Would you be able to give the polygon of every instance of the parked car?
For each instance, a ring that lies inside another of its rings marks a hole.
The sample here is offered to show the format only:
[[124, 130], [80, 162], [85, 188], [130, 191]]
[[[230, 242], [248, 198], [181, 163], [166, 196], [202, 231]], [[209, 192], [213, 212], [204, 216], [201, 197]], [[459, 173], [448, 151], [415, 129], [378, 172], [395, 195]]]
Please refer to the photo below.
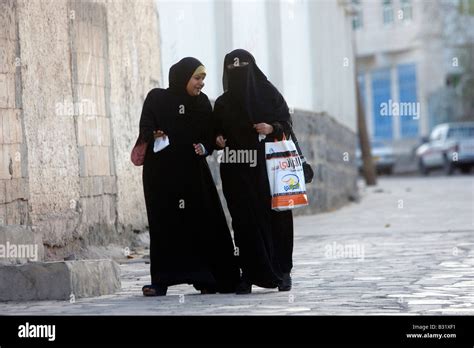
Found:
[[[392, 174], [395, 163], [395, 159], [394, 152], [392, 146], [388, 145], [381, 141], [371, 141], [371, 151], [374, 164], [377, 172], [380, 173]], [[361, 151], [359, 147], [356, 151], [356, 161], [358, 166], [359, 172], [362, 172], [362, 160]]]
[[457, 123], [446, 123], [438, 125], [432, 130], [428, 141], [420, 146], [416, 150], [416, 157], [418, 164], [419, 171], [424, 175], [428, 175], [432, 169], [442, 168], [447, 175], [451, 175], [457, 167], [464, 173], [468, 173], [474, 165], [474, 122], [459, 122]]

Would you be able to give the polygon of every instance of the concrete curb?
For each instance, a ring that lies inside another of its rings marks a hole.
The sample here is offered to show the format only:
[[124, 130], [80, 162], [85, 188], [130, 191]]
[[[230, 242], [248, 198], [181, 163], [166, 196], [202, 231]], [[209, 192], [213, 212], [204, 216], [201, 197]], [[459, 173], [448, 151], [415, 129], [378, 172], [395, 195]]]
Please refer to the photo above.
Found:
[[22, 265], [6, 265], [0, 267], [0, 301], [23, 301], [46, 300], [72, 300], [73, 298], [90, 297], [112, 294], [121, 289], [120, 274], [120, 267], [114, 260], [81, 260], [79, 261], [69, 261], [34, 263], [29, 263]]

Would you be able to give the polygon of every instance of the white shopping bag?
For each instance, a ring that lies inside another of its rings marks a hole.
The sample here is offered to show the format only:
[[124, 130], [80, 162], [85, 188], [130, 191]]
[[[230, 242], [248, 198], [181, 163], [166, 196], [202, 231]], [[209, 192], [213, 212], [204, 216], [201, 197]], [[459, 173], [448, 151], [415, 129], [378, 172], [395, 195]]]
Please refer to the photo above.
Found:
[[300, 158], [293, 140], [285, 140], [274, 142], [269, 142], [265, 143], [266, 165], [272, 198], [272, 209], [279, 211], [289, 210], [308, 205], [308, 200], [306, 192], [304, 175], [301, 158]]

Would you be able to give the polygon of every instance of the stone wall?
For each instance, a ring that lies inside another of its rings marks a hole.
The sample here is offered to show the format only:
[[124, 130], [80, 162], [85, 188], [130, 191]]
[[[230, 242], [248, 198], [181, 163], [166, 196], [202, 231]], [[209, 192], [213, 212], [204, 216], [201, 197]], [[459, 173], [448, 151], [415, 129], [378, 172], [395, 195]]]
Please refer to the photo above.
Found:
[[0, 225], [13, 224], [26, 224], [28, 220], [28, 207], [27, 203], [29, 195], [28, 182], [27, 154], [25, 140], [24, 128], [22, 116], [21, 73], [19, 57], [20, 46], [18, 39], [18, 23], [16, 13], [16, 4], [11, 0], [0, 2], [0, 135]]
[[339, 208], [351, 201], [358, 200], [357, 179], [357, 171], [355, 159], [355, 152], [357, 141], [356, 133], [340, 124], [327, 114], [320, 114], [295, 110], [293, 117], [294, 129], [304, 155], [312, 166], [315, 173], [314, 181], [307, 185], [308, 196], [310, 203], [308, 207], [295, 211], [296, 214], [304, 214], [324, 212]]
[[61, 259], [89, 244], [102, 245], [114, 242], [129, 244], [133, 230], [146, 229], [146, 217], [141, 182], [141, 168], [134, 168], [128, 157], [137, 133], [142, 104], [147, 92], [158, 85], [160, 73], [158, 17], [152, 1], [50, 1], [4, 0], [0, 5], [0, 224], [5, 225], [28, 225], [44, 239], [46, 259]]

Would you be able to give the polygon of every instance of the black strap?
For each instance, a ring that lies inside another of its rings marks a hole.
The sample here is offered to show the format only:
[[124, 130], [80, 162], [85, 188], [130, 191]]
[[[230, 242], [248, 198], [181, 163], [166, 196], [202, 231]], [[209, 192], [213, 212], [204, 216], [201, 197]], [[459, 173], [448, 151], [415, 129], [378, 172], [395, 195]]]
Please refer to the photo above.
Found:
[[290, 136], [293, 141], [294, 142], [299, 155], [302, 161], [302, 162], [306, 162], [306, 160], [301, 150], [299, 145], [298, 140], [296, 137], [296, 136], [293, 131], [292, 127], [290, 127]]

